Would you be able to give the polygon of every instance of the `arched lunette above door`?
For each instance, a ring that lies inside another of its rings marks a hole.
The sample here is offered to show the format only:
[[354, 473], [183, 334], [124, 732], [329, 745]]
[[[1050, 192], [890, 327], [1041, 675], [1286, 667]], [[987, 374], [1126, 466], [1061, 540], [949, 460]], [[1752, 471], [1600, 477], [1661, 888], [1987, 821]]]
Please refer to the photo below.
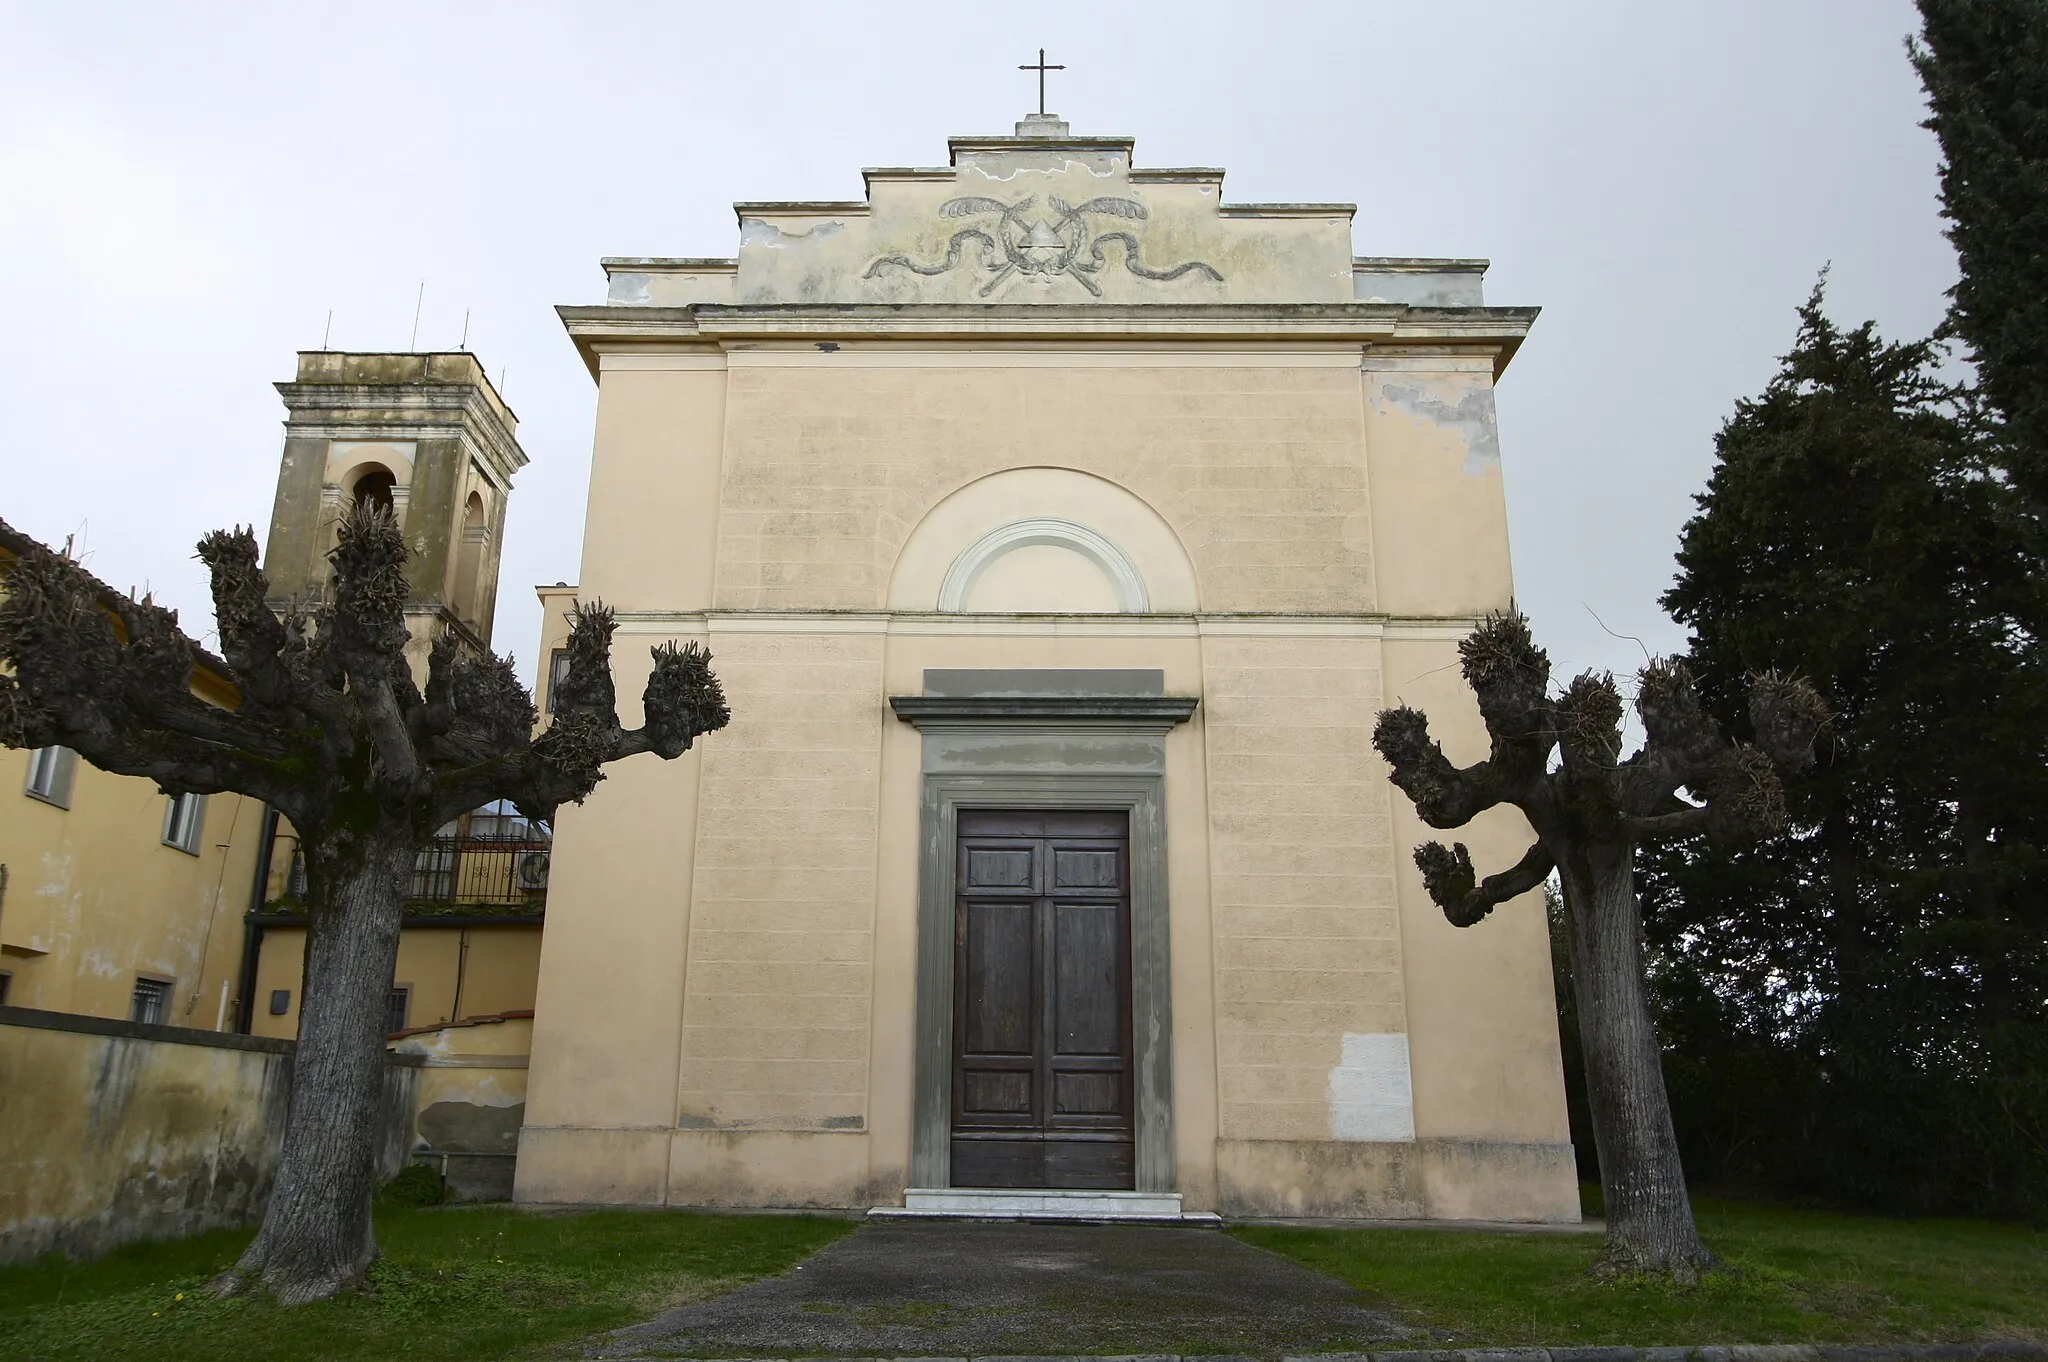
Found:
[[1149, 610], [1149, 598], [1142, 575], [1125, 551], [1109, 538], [1080, 523], [1058, 517], [1036, 517], [1015, 521], [982, 535], [954, 560], [941, 584], [937, 608], [944, 613], [968, 610], [978, 584], [989, 570], [1008, 555], [1027, 548], [1048, 547], [1079, 555], [1102, 573], [1114, 595], [1117, 612], [1143, 613]]

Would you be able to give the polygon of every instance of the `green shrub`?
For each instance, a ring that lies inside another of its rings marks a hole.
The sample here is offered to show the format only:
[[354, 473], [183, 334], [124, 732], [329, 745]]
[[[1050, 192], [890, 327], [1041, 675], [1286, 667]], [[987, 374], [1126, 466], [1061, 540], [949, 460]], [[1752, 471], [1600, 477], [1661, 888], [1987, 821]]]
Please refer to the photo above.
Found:
[[451, 1197], [442, 1175], [427, 1164], [413, 1163], [379, 1189], [378, 1200], [389, 1205], [411, 1208], [421, 1208], [445, 1204]]

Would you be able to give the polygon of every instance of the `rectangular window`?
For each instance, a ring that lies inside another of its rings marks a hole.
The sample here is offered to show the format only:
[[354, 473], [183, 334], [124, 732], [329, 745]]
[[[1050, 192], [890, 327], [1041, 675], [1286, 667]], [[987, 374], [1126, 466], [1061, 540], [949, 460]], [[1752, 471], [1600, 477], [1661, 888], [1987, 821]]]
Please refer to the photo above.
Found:
[[179, 794], [170, 797], [166, 812], [163, 836], [163, 843], [197, 856], [204, 820], [205, 795]]
[[389, 995], [387, 1023], [387, 1034], [400, 1032], [406, 1029], [409, 1006], [410, 990], [409, 984], [392, 987]]
[[12, 976], [11, 972], [0, 971], [0, 1005], [7, 1005], [8, 1001]]
[[30, 797], [64, 808], [69, 808], [76, 757], [70, 749], [55, 746], [37, 749], [31, 754], [25, 793]]
[[416, 853], [414, 870], [408, 898], [415, 901], [450, 902], [455, 898], [457, 865], [459, 856], [458, 840], [447, 828]]
[[138, 977], [135, 983], [131, 1007], [131, 1022], [161, 1025], [168, 1024], [172, 985], [166, 981]]
[[548, 673], [547, 694], [545, 712], [549, 714], [556, 712], [556, 696], [559, 688], [567, 680], [570, 654], [567, 649], [555, 649], [551, 654]]

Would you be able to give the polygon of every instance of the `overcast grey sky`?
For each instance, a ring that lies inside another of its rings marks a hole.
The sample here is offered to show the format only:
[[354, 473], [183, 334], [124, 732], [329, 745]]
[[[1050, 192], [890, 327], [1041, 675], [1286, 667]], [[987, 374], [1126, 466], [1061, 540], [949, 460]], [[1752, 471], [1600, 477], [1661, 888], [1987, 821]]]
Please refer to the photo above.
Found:
[[600, 255], [726, 256], [735, 250], [734, 199], [859, 198], [861, 166], [944, 164], [947, 135], [1006, 131], [1036, 97], [1022, 63], [1042, 44], [1056, 62], [1049, 103], [1082, 133], [1136, 136], [1138, 164], [1225, 166], [1229, 200], [1357, 201], [1357, 254], [1489, 256], [1488, 301], [1544, 308], [1498, 395], [1518, 591], [1559, 668], [1634, 669], [1642, 655], [1593, 621], [1667, 651], [1684, 640], [1655, 606], [1721, 420], [1770, 375], [1817, 270], [1832, 260], [1831, 311], [1906, 336], [1932, 328], [1955, 270], [1935, 206], [1937, 153], [1901, 41], [1916, 25], [1909, 0], [1630, 0], [1068, 5], [276, 4], [236, 6], [0, 2], [0, 516], [50, 542], [75, 533], [94, 570], [118, 587], [151, 585], [197, 635], [212, 625], [193, 542], [208, 527], [268, 522], [283, 412], [270, 384], [293, 374], [295, 350], [317, 348], [330, 307], [335, 348], [404, 349], [424, 279], [420, 347], [454, 347], [468, 309], [470, 346], [504, 385], [532, 461], [511, 501], [496, 643], [532, 675], [539, 614], [529, 586], [577, 576], [595, 391], [551, 307], [601, 300]]

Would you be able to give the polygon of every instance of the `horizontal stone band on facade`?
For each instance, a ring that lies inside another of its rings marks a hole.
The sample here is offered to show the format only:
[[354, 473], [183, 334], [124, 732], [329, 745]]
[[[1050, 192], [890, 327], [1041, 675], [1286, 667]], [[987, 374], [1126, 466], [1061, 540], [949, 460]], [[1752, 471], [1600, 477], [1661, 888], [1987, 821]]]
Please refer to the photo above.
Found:
[[620, 610], [615, 614], [619, 634], [673, 636], [680, 632], [954, 636], [1018, 636], [1063, 635], [1177, 637], [1361, 638], [1456, 643], [1481, 623], [1480, 617], [1426, 617], [1293, 613], [1018, 614], [872, 610], [791, 610], [767, 608], [704, 611]]

